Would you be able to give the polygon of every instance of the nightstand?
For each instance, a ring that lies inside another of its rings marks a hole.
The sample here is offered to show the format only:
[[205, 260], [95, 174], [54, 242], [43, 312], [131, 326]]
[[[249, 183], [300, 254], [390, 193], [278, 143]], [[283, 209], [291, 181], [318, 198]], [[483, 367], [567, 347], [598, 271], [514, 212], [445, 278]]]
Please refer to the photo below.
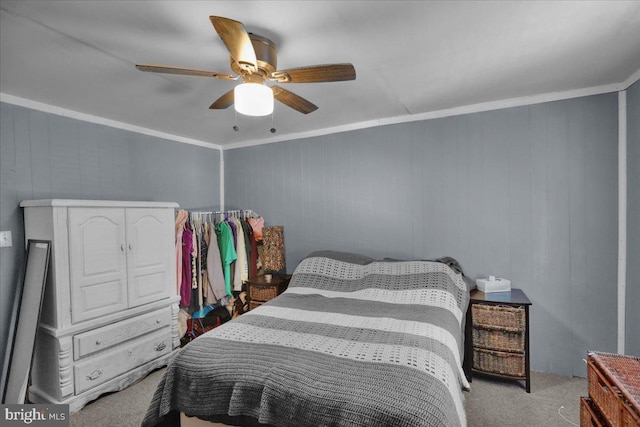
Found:
[[521, 289], [513, 289], [509, 292], [485, 293], [475, 289], [470, 294], [470, 317], [466, 325], [472, 329], [466, 336], [472, 339], [471, 351], [473, 363], [471, 372], [511, 380], [525, 381], [526, 391], [530, 394], [530, 361], [529, 338], [529, 308], [532, 304], [525, 294]]
[[249, 311], [272, 299], [284, 292], [288, 286], [291, 276], [289, 275], [278, 276], [274, 275], [268, 282], [264, 276], [258, 276], [254, 278], [250, 278], [245, 284], [248, 306], [249, 304]]

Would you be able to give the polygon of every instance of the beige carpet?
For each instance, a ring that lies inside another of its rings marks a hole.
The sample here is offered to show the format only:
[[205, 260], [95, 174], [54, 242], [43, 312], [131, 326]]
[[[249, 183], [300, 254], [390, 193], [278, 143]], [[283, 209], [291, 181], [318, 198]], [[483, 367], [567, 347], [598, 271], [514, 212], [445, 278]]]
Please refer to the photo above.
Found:
[[465, 406], [469, 427], [478, 426], [506, 427], [511, 426], [544, 427], [564, 427], [573, 425], [578, 426], [580, 417], [579, 408], [580, 402], [578, 397], [588, 395], [587, 380], [583, 378], [575, 378], [560, 377], [556, 375], [532, 372], [531, 393], [526, 393], [523, 386], [516, 382], [506, 382], [483, 378], [474, 378], [472, 383], [470, 392], [465, 392]]
[[[525, 426], [566, 427], [579, 424], [579, 397], [587, 394], [587, 380], [582, 378], [567, 378], [554, 375], [534, 372], [532, 376], [532, 394], [527, 394], [520, 383], [499, 381], [477, 377], [473, 381], [471, 391], [463, 392], [469, 427], [498, 427]], [[71, 414], [71, 425], [81, 427], [117, 427], [140, 426], [147, 407], [164, 370], [159, 370], [152, 373], [144, 379], [123, 391], [106, 395], [87, 405], [79, 412]]]

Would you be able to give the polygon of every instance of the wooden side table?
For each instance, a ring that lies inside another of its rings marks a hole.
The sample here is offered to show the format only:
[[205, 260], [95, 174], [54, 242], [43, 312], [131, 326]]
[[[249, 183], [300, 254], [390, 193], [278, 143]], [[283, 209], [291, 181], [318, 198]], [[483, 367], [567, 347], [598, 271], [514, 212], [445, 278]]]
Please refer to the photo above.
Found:
[[467, 354], [466, 360], [473, 360], [471, 373], [481, 374], [511, 380], [525, 381], [526, 391], [530, 394], [530, 359], [529, 336], [529, 308], [532, 304], [525, 294], [521, 289], [513, 289], [509, 292], [485, 293], [476, 289], [470, 293], [470, 308], [466, 327], [471, 329], [471, 333], [467, 333], [467, 339], [472, 338], [472, 346], [466, 346], [473, 355]]
[[287, 289], [291, 276], [292, 275], [276, 276], [274, 275], [269, 282], [267, 281], [264, 276], [258, 276], [254, 278], [250, 278], [246, 283], [245, 286], [249, 308], [251, 310], [279, 295]]

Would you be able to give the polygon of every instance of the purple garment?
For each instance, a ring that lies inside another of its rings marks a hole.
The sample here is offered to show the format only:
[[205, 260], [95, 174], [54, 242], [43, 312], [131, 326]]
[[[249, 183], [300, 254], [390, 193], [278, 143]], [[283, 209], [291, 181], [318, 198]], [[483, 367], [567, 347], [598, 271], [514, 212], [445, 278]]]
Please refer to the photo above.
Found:
[[186, 307], [190, 306], [191, 298], [192, 282], [191, 255], [193, 248], [193, 236], [189, 222], [186, 222], [184, 226], [184, 231], [182, 237], [182, 282], [180, 290], [181, 300], [179, 305]]
[[237, 248], [237, 233], [236, 226], [234, 222], [229, 220], [226, 220], [226, 222], [230, 227], [232, 232], [233, 238], [234, 247]]

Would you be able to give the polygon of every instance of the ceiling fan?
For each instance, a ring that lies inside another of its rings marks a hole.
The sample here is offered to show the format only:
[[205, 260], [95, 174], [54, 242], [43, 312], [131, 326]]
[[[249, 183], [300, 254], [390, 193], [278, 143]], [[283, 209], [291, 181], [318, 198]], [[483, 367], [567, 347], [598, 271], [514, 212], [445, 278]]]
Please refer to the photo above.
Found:
[[[148, 64], [135, 65], [141, 71], [172, 74], [213, 77], [225, 80], [237, 80], [242, 79], [243, 83], [223, 95], [211, 104], [210, 109], [226, 109], [235, 102], [235, 108], [239, 113], [258, 116], [270, 114], [273, 110], [273, 98], [290, 107], [304, 114], [314, 112], [318, 107], [309, 101], [277, 85], [267, 86], [264, 82], [287, 83], [310, 83], [355, 80], [356, 76], [354, 66], [348, 63], [328, 64], [294, 68], [282, 70], [277, 70], [277, 47], [270, 39], [247, 32], [242, 23], [231, 19], [210, 15], [211, 22], [230, 53], [230, 68], [235, 75], [210, 71]], [[255, 91], [258, 95], [246, 95], [245, 91]], [[257, 99], [265, 96], [264, 105]]]

